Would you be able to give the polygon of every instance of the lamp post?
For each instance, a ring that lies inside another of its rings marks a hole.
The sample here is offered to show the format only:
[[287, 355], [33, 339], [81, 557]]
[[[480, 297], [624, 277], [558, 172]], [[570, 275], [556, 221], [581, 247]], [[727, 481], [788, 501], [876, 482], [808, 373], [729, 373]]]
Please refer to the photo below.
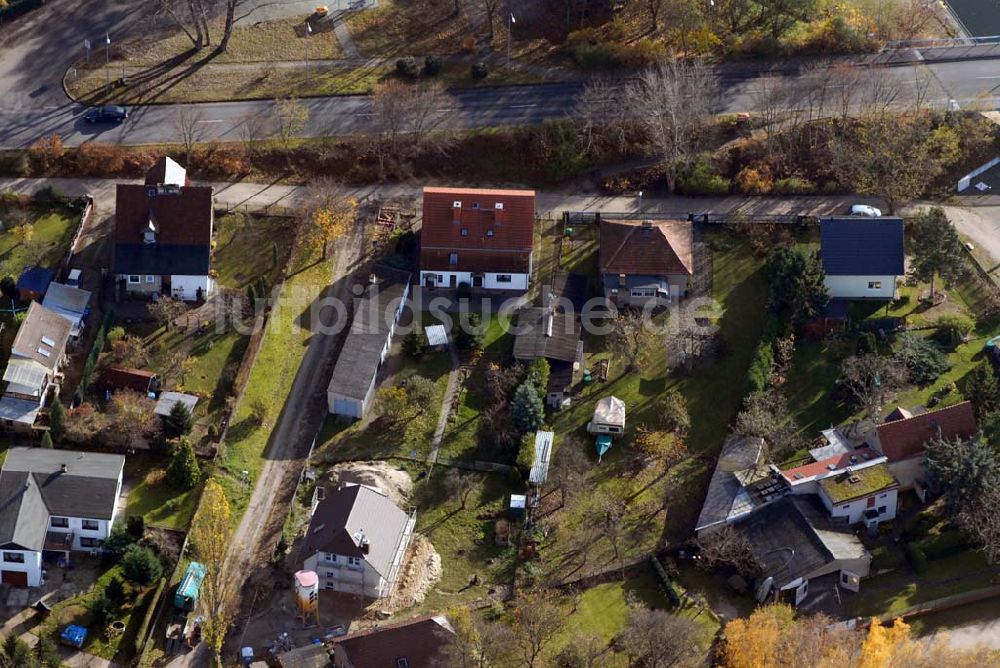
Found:
[[511, 67], [511, 58], [512, 36], [512, 25], [517, 22], [512, 12], [509, 12], [507, 45], [507, 70], [510, 71]]
[[310, 47], [309, 42], [309, 38], [313, 32], [311, 25], [307, 19], [305, 23], [306, 30], [305, 45], [305, 57], [307, 73], [309, 72], [310, 68], [310, 64], [309, 51]]
[[637, 211], [641, 212], [642, 204], [643, 191], [639, 189], [638, 193], [637, 204]]
[[109, 33], [106, 33], [105, 43], [106, 45], [106, 90], [109, 94], [111, 88], [110, 81], [109, 58], [110, 45], [111, 41], [110, 38]]

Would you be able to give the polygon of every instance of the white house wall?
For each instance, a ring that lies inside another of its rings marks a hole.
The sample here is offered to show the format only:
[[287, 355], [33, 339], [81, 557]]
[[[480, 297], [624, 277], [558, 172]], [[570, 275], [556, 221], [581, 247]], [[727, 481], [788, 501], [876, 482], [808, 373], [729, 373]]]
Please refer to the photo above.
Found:
[[[847, 518], [848, 524], [854, 524], [863, 521], [865, 511], [869, 509], [867, 502], [869, 497], [854, 500], [850, 502], [836, 505], [832, 505], [825, 494], [820, 494], [820, 498], [830, 512], [831, 518]], [[871, 508], [876, 510], [881, 507], [886, 507], [886, 512], [877, 516], [880, 522], [888, 521], [895, 518], [897, 506], [897, 489], [875, 494], [875, 503]]]
[[[831, 298], [840, 299], [879, 299], [890, 300], [895, 298], [896, 276], [835, 276], [827, 275], [824, 281]], [[880, 288], [869, 288], [869, 283], [881, 283]]]
[[175, 298], [187, 301], [195, 301], [197, 297], [200, 288], [204, 296], [207, 296], [212, 293], [214, 283], [211, 277], [207, 276], [175, 275], [171, 275], [171, 296]]
[[[482, 289], [527, 291], [529, 283], [529, 274], [507, 273], [483, 273]], [[473, 286], [473, 272], [420, 271], [420, 286], [428, 287], [428, 277], [433, 277], [435, 287], [451, 288], [451, 278], [455, 277], [455, 288], [464, 283]], [[496, 277], [500, 275], [512, 277], [510, 282], [499, 282]]]
[[[315, 553], [304, 561], [304, 570], [317, 572], [319, 580], [319, 586], [325, 589], [358, 595], [358, 593], [370, 598], [379, 598], [385, 596], [385, 582], [367, 561], [362, 561], [362, 568], [352, 568], [345, 564], [339, 565], [334, 565], [320, 558], [320, 553]], [[337, 560], [344, 560], [344, 556], [339, 556]]]
[[[42, 566], [41, 552], [18, 550], [3, 550], [0, 554], [0, 570], [23, 573], [27, 573], [27, 586], [32, 587], [41, 586]], [[23, 555], [24, 561], [21, 563], [2, 561], [3, 553], [10, 553]]]

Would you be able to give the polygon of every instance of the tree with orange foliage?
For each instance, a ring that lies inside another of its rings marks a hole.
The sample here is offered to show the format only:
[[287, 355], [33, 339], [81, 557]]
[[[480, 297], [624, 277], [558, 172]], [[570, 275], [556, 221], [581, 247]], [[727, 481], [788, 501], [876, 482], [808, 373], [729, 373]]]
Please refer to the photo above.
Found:
[[29, 157], [36, 168], [42, 171], [46, 171], [58, 160], [64, 155], [64, 146], [63, 141], [60, 135], [56, 133], [52, 133], [51, 135], [42, 137], [35, 142], [29, 147], [28, 152]]

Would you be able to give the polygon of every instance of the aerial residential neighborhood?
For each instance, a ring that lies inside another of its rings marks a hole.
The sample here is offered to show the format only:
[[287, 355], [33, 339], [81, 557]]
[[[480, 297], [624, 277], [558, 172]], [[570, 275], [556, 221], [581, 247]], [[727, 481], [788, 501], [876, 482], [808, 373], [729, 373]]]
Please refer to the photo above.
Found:
[[640, 0], [351, 0], [323, 5], [292, 0], [0, 0], [0, 667], [487, 668], [866, 668], [1000, 666], [1000, 96], [1000, 14], [976, 0]]

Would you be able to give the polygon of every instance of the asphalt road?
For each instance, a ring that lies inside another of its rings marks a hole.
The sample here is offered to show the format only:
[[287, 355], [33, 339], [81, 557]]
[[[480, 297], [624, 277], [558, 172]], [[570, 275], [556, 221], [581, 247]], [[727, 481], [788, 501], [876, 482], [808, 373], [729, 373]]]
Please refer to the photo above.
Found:
[[[137, 144], [176, 142], [179, 136], [173, 122], [177, 106], [151, 106], [132, 109], [132, 115], [122, 126], [91, 125], [82, 120], [83, 107], [67, 99], [60, 84], [66, 67], [83, 52], [83, 39], [88, 39], [99, 50], [106, 32], [115, 40], [134, 29], [164, 24], [149, 15], [155, 4], [132, 0], [51, 0], [41, 8], [0, 29], [0, 91], [0, 147], [24, 147], [45, 134], [59, 133], [69, 146], [92, 140]], [[899, 104], [915, 97], [919, 81], [928, 81], [926, 100], [943, 107], [955, 99], [961, 107], [997, 108], [1000, 94], [1000, 49], [976, 52], [962, 47], [917, 53], [907, 49], [893, 60], [912, 60], [914, 64], [889, 67], [886, 72], [900, 84]], [[576, 82], [541, 85], [456, 90], [445, 108], [438, 111], [448, 128], [466, 129], [539, 123], [547, 119], [564, 117], [571, 111], [582, 85]], [[303, 136], [334, 136], [365, 132], [371, 126], [372, 116], [367, 96], [347, 96], [303, 100], [310, 114]], [[202, 109], [203, 140], [240, 140], [240, 127], [254, 115], [268, 122], [273, 118], [273, 102], [265, 100], [195, 105]], [[752, 65], [743, 69], [729, 69], [722, 77], [718, 108], [721, 113], [751, 110], [760, 75]], [[296, 11], [301, 2], [256, 0], [262, 12]], [[803, 76], [786, 62], [782, 76], [793, 78]], [[949, 60], [971, 57], [975, 60]]]

